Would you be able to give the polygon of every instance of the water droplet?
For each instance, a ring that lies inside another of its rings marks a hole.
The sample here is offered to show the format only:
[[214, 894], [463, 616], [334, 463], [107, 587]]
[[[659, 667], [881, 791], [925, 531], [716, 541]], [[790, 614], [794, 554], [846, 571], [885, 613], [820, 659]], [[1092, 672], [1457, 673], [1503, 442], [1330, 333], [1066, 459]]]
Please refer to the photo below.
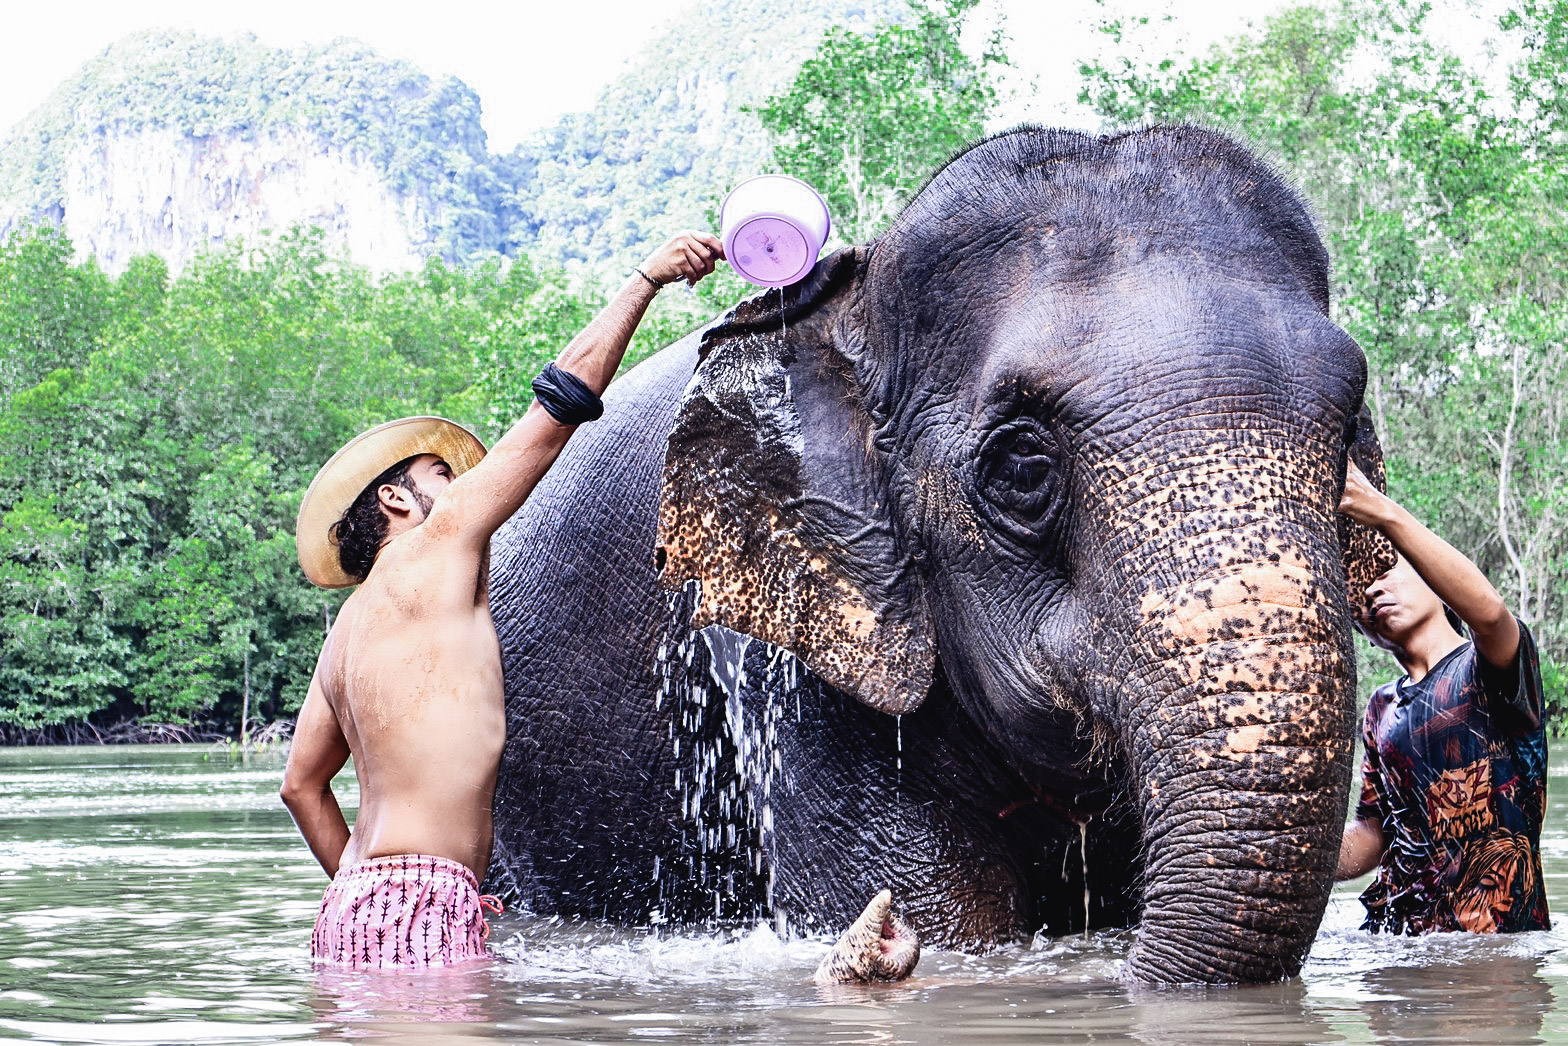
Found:
[[1088, 817], [1079, 823], [1080, 837], [1080, 851], [1084, 888], [1084, 936], [1088, 938], [1090, 931], [1090, 899], [1089, 876], [1087, 860], [1087, 831]]

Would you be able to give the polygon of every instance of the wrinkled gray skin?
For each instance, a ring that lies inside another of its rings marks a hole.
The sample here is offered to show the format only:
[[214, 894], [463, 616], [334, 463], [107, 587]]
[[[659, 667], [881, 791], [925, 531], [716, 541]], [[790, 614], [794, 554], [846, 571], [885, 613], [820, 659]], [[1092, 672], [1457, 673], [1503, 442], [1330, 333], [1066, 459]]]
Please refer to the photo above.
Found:
[[[1354, 686], [1346, 573], [1366, 584], [1388, 552], [1335, 515], [1348, 449], [1376, 479], [1381, 463], [1361, 406], [1366, 364], [1357, 346], [1327, 319], [1326, 257], [1302, 204], [1273, 173], [1227, 139], [1196, 128], [1158, 128], [1108, 139], [1028, 129], [983, 142], [942, 169], [882, 238], [824, 260], [804, 284], [747, 301], [715, 325], [663, 351], [611, 387], [603, 421], [585, 427], [492, 549], [492, 604], [503, 646], [510, 728], [496, 800], [497, 850], [490, 885], [540, 912], [686, 924], [779, 919], [800, 930], [840, 931], [885, 884], [927, 947], [983, 949], [1033, 933], [1138, 921], [1127, 975], [1154, 983], [1269, 981], [1297, 972], [1326, 905], [1349, 785]], [[791, 651], [811, 670], [795, 677], [738, 632]], [[710, 638], [661, 659], [694, 626]]]

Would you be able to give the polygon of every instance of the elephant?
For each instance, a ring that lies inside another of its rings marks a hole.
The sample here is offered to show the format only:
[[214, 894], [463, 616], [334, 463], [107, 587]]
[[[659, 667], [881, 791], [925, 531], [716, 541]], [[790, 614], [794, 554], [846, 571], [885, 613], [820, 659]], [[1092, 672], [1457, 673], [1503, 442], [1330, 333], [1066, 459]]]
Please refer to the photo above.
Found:
[[891, 891], [885, 888], [871, 900], [862, 914], [845, 932], [819, 963], [812, 979], [819, 984], [870, 983], [880, 981], [900, 981], [910, 976], [918, 963], [920, 951], [918, 936], [894, 911]]
[[633, 368], [607, 390], [603, 420], [584, 428], [492, 546], [490, 597], [506, 674], [508, 729], [495, 801], [496, 840], [488, 887], [533, 911], [642, 925], [727, 926], [767, 919], [789, 934], [839, 929], [888, 885], [925, 945], [979, 952], [1044, 933], [1137, 924], [1124, 976], [1152, 984], [1275, 981], [1298, 973], [1326, 906], [1349, 789], [1356, 703], [1349, 600], [1392, 562], [1388, 543], [1336, 513], [1348, 458], [1382, 486], [1382, 458], [1363, 399], [1367, 363], [1355, 341], [1329, 319], [1328, 258], [1306, 205], [1281, 175], [1230, 137], [1199, 126], [1156, 126], [1106, 136], [1026, 126], [979, 141], [938, 169], [881, 236], [825, 256], [800, 284], [759, 294]]

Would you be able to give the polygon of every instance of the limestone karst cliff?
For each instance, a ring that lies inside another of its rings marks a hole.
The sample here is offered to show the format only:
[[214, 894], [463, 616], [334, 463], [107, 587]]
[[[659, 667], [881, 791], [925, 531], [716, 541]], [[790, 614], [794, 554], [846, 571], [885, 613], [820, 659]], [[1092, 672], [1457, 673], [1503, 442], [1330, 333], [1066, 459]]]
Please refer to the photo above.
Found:
[[110, 272], [121, 271], [133, 255], [157, 253], [179, 268], [195, 254], [238, 236], [251, 243], [269, 232], [304, 224], [322, 227], [331, 243], [346, 247], [351, 256], [377, 270], [398, 270], [416, 266], [440, 232], [440, 208], [421, 192], [396, 192], [368, 158], [351, 148], [335, 147], [306, 132], [266, 132], [252, 139], [227, 134], [197, 139], [165, 127], [96, 135], [73, 142], [67, 158], [62, 209], [77, 247]]
[[222, 41], [175, 33], [142, 33], [109, 47], [0, 142], [0, 234], [38, 221], [62, 226], [81, 251], [116, 272], [136, 253], [155, 251], [177, 269], [212, 245], [306, 223], [322, 226], [332, 244], [376, 268], [406, 268], [435, 253], [454, 259], [508, 248], [501, 235], [505, 200], [480, 127], [478, 96], [457, 80], [434, 81], [406, 63], [384, 60], [351, 40], [297, 52], [268, 48], [251, 38]]

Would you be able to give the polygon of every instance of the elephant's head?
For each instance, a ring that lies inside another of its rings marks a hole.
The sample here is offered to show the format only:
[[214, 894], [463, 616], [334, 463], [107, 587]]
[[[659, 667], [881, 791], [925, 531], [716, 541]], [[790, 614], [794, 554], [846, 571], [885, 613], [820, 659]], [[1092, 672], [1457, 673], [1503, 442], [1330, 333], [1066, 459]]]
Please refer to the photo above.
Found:
[[1366, 362], [1355, 343], [1328, 319], [1326, 255], [1301, 202], [1276, 174], [1224, 137], [1197, 128], [1158, 128], [1109, 138], [1027, 129], [985, 140], [941, 169], [882, 238], [824, 259], [808, 283], [744, 303], [710, 331], [670, 442], [659, 532], [666, 584], [702, 581], [699, 617], [786, 647], [839, 689], [893, 714], [919, 705], [939, 663], [962, 705], [1013, 767], [1042, 781], [1113, 765], [1126, 776], [1144, 820], [1143, 922], [1128, 967], [1136, 979], [1171, 982], [1273, 979], [1297, 972], [1326, 904], [1349, 783], [1354, 693], [1346, 578], [1375, 576], [1386, 552], [1335, 514], [1349, 451], [1379, 480], [1378, 454], [1362, 404]]

